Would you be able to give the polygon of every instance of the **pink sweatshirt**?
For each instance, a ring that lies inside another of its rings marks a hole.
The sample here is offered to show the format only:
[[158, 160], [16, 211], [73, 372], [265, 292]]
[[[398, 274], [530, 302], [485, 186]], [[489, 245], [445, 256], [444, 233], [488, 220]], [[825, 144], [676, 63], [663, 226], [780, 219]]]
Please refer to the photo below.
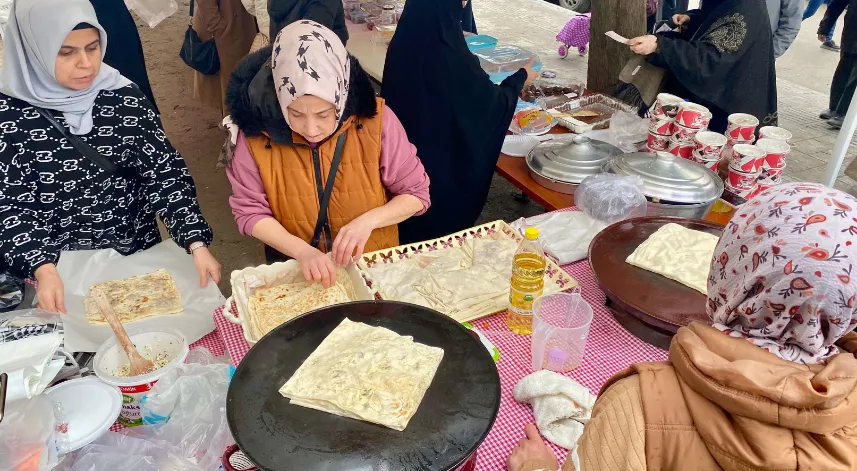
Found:
[[[430, 207], [429, 179], [421, 162], [416, 154], [416, 148], [410, 142], [402, 125], [397, 117], [389, 107], [384, 106], [382, 122], [380, 164], [380, 174], [382, 183], [393, 196], [408, 194], [415, 196], [423, 203], [423, 209], [415, 215], [423, 214]], [[240, 234], [250, 236], [255, 225], [259, 220], [273, 216], [258, 168], [251, 154], [247, 140], [242, 131], [239, 135], [231, 165], [227, 167], [227, 175], [233, 189], [233, 193], [229, 200]]]

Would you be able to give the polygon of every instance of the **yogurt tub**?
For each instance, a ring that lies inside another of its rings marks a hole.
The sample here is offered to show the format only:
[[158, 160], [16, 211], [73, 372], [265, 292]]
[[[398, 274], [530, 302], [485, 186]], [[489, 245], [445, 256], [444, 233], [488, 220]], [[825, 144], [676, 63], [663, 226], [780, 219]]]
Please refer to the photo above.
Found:
[[189, 351], [187, 340], [178, 330], [168, 327], [156, 326], [126, 328], [129, 337], [141, 355], [156, 364], [156, 369], [149, 373], [137, 376], [120, 376], [123, 369], [129, 365], [129, 360], [123, 349], [114, 336], [100, 346], [95, 355], [93, 366], [96, 376], [105, 383], [119, 388], [122, 394], [122, 406], [118, 421], [127, 427], [143, 425], [140, 409], [140, 402], [163, 375], [185, 361]]

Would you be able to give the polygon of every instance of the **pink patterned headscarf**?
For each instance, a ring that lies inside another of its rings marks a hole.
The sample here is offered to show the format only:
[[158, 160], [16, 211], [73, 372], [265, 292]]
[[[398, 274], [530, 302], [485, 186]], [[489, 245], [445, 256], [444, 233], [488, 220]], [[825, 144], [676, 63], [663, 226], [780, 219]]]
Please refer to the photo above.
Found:
[[716, 328], [734, 337], [742, 337], [786, 360], [807, 364], [823, 363], [840, 350], [833, 344], [857, 326], [857, 280], [853, 271], [857, 258], [857, 199], [843, 192], [814, 183], [793, 183], [778, 186], [765, 191], [740, 208], [727, 226], [714, 254], [708, 284], [708, 314]]
[[344, 112], [349, 89], [350, 59], [345, 47], [336, 34], [329, 29], [313, 21], [301, 20], [285, 26], [277, 36], [273, 47], [271, 64], [279, 103], [284, 116], [288, 124], [289, 115], [287, 109], [296, 99], [305, 95], [310, 95], [326, 100], [334, 105], [336, 113], [337, 123], [341, 122]]

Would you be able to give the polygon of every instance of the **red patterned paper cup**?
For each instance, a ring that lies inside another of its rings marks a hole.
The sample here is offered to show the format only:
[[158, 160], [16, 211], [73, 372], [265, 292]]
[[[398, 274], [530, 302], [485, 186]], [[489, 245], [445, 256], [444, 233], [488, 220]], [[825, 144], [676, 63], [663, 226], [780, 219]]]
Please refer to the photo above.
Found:
[[670, 136], [666, 135], [662, 135], [656, 134], [650, 131], [648, 134], [647, 145], [650, 151], [665, 151], [668, 149], [669, 145]]
[[731, 115], [727, 119], [728, 122], [726, 135], [733, 139], [746, 141], [753, 140], [755, 136], [755, 131], [760, 121], [755, 117], [751, 115], [743, 113], [736, 113]]
[[765, 151], [758, 147], [746, 144], [736, 144], [732, 150], [732, 156], [730, 162], [730, 167], [741, 172], [758, 172], [764, 162], [767, 155]]
[[780, 168], [767, 168], [762, 170], [760, 174], [759, 181], [760, 185], [762, 183], [769, 185], [781, 183], [781, 177], [785, 167]]
[[782, 141], [789, 143], [793, 136], [791, 132], [783, 128], [774, 126], [765, 126], [760, 129], [759, 134], [760, 138], [764, 138], [777, 140]]
[[676, 116], [676, 123], [680, 125], [698, 130], [703, 129], [706, 125], [706, 120], [710, 121], [710, 111], [704, 106], [689, 102], [682, 102], [679, 106]]
[[671, 119], [654, 119], [653, 117], [650, 121], [649, 129], [650, 133], [669, 136], [673, 134], [674, 130], [674, 121]]
[[766, 157], [761, 166], [767, 168], [780, 169], [785, 166], [785, 160], [790, 150], [790, 145], [784, 140], [777, 140], [769, 138], [762, 138], [757, 141], [756, 146], [760, 148], [766, 152]]
[[692, 158], [692, 154], [695, 149], [695, 144], [691, 141], [689, 142], [676, 140], [674, 137], [670, 139], [669, 144], [667, 151], [672, 154], [676, 156], [688, 159]]
[[724, 135], [709, 131], [700, 131], [693, 137], [697, 145], [697, 148], [702, 155], [716, 155], [718, 159], [727, 143], [728, 139]]
[[697, 149], [692, 152], [692, 160], [705, 166], [711, 170], [717, 173], [720, 162], [720, 156], [713, 156], [709, 154], [701, 154], [699, 150]]
[[725, 186], [725, 190], [735, 195], [745, 199], [749, 199], [758, 189], [758, 184], [754, 183], [751, 187], [747, 188], [736, 188], [726, 181]]
[[690, 143], [694, 143], [694, 149], [696, 146], [694, 140], [695, 135], [699, 132], [699, 130], [680, 125], [681, 124], [676, 123], [673, 132], [672, 136], [674, 140]]
[[759, 174], [758, 172], [742, 172], [737, 170], [730, 166], [727, 177], [729, 186], [741, 190], [751, 189], [756, 187]]
[[678, 106], [685, 101], [676, 95], [665, 93], [658, 94], [655, 102], [651, 108], [649, 115], [654, 119], [673, 119], [678, 111]]

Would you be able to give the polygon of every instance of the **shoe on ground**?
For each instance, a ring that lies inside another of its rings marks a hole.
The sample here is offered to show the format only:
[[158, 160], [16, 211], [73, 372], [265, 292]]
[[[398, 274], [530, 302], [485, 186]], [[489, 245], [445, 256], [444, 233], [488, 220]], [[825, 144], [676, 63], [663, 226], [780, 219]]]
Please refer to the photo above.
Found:
[[831, 40], [827, 40], [822, 43], [820, 47], [824, 49], [825, 49], [836, 52], [840, 52], [840, 46], [835, 43], [835, 41]]
[[830, 109], [826, 109], [819, 115], [820, 119], [825, 120], [829, 120], [836, 117], [836, 113]]
[[844, 117], [838, 116], [827, 120], [827, 124], [833, 128], [836, 129], [841, 129], [842, 125], [843, 125]]

